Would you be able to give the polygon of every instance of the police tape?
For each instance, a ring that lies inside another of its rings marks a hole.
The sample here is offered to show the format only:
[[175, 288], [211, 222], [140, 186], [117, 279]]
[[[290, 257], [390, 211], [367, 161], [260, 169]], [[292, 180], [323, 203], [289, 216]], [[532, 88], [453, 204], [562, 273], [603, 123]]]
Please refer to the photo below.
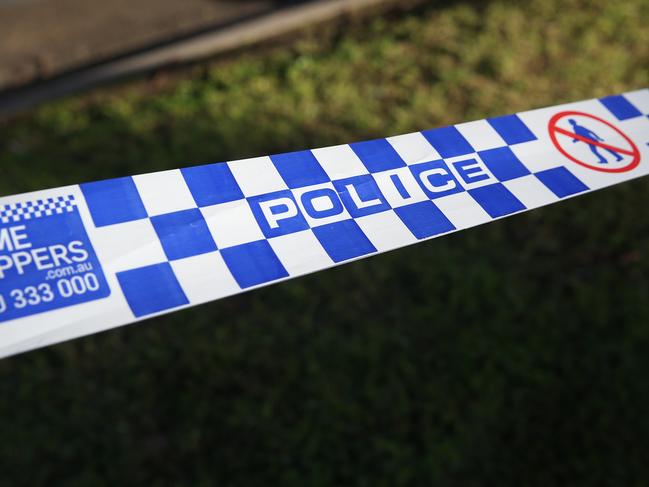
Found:
[[0, 356], [6, 356], [195, 305], [474, 226], [648, 174], [649, 170], [649, 88], [627, 93], [375, 140], [271, 156], [198, 166], [89, 183], [0, 198]]

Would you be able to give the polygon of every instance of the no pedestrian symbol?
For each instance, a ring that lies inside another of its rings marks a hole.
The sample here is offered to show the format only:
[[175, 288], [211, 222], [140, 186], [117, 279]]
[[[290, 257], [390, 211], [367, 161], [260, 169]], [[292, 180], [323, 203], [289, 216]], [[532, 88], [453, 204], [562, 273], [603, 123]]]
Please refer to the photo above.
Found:
[[572, 161], [580, 165], [597, 171], [615, 173], [630, 171], [640, 163], [640, 153], [636, 145], [627, 135], [614, 125], [598, 117], [587, 113], [575, 111], [565, 111], [556, 114], [552, 117], [548, 125], [549, 134], [554, 145], [562, 154]]

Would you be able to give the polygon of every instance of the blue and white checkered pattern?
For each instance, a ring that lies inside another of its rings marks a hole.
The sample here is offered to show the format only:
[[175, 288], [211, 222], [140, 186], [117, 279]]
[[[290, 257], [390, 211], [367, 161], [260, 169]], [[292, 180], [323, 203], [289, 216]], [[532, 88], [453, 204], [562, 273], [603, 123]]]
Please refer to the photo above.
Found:
[[[80, 185], [97, 232], [104, 236], [96, 244], [99, 256], [114, 255], [114, 267], [120, 287], [135, 317], [140, 317], [233, 294], [244, 289], [318, 270], [340, 263], [479, 224], [607, 185], [583, 168], [565, 161], [548, 142], [546, 115], [542, 123], [534, 111], [387, 138], [259, 158], [206, 165]], [[649, 109], [649, 89], [588, 102], [587, 108], [614, 121], [646, 120]], [[15, 218], [18, 209], [5, 209], [2, 218]], [[43, 210], [22, 210], [35, 215]]]
[[25, 220], [69, 212], [73, 211], [76, 206], [76, 203], [72, 195], [49, 198], [13, 203], [0, 206], [0, 220], [3, 224], [16, 223]]
[[649, 90], [643, 90], [371, 141], [134, 176], [1, 198], [0, 205], [0, 357], [136, 321], [157, 314], [215, 299], [466, 228], [649, 174]]

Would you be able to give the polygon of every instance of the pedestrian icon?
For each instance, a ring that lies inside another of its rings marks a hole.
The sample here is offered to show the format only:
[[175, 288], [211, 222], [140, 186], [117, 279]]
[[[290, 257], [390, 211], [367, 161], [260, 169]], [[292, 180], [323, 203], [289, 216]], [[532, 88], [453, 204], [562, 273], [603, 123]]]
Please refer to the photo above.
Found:
[[571, 161], [579, 165], [595, 171], [611, 173], [619, 173], [633, 170], [640, 162], [641, 155], [638, 148], [631, 138], [618, 127], [612, 123], [600, 117], [588, 113], [576, 111], [563, 111], [553, 115], [548, 123], [548, 133], [553, 144], [560, 153]]
[[[600, 164], [607, 164], [608, 160], [600, 153], [596, 144], [587, 142], [589, 141], [596, 142], [604, 142], [606, 141], [594, 132], [586, 127], [577, 123], [574, 119], [568, 119], [569, 123], [572, 125], [574, 133], [582, 138], [573, 138], [573, 143], [582, 142], [586, 143], [593, 154], [597, 156]], [[609, 148], [600, 146], [604, 150], [615, 156], [617, 162], [621, 161], [624, 158], [619, 153]]]

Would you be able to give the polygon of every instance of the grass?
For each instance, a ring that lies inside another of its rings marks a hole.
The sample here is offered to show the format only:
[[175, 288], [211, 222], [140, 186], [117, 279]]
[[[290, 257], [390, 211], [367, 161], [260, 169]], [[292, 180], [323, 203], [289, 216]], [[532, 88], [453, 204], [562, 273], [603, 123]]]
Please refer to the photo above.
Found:
[[[423, 485], [647, 485], [649, 334], [649, 183], [644, 179], [437, 240], [175, 314], [0, 361], [0, 484], [5, 485]], [[538, 0], [522, 3], [502, 1], [432, 5], [396, 18], [347, 23], [306, 33], [288, 47], [268, 48], [196, 67], [181, 76], [160, 76], [59, 101], [0, 126], [0, 192], [7, 194], [174, 167], [361, 140], [649, 86], [649, 4], [641, 0], [618, 2]]]

